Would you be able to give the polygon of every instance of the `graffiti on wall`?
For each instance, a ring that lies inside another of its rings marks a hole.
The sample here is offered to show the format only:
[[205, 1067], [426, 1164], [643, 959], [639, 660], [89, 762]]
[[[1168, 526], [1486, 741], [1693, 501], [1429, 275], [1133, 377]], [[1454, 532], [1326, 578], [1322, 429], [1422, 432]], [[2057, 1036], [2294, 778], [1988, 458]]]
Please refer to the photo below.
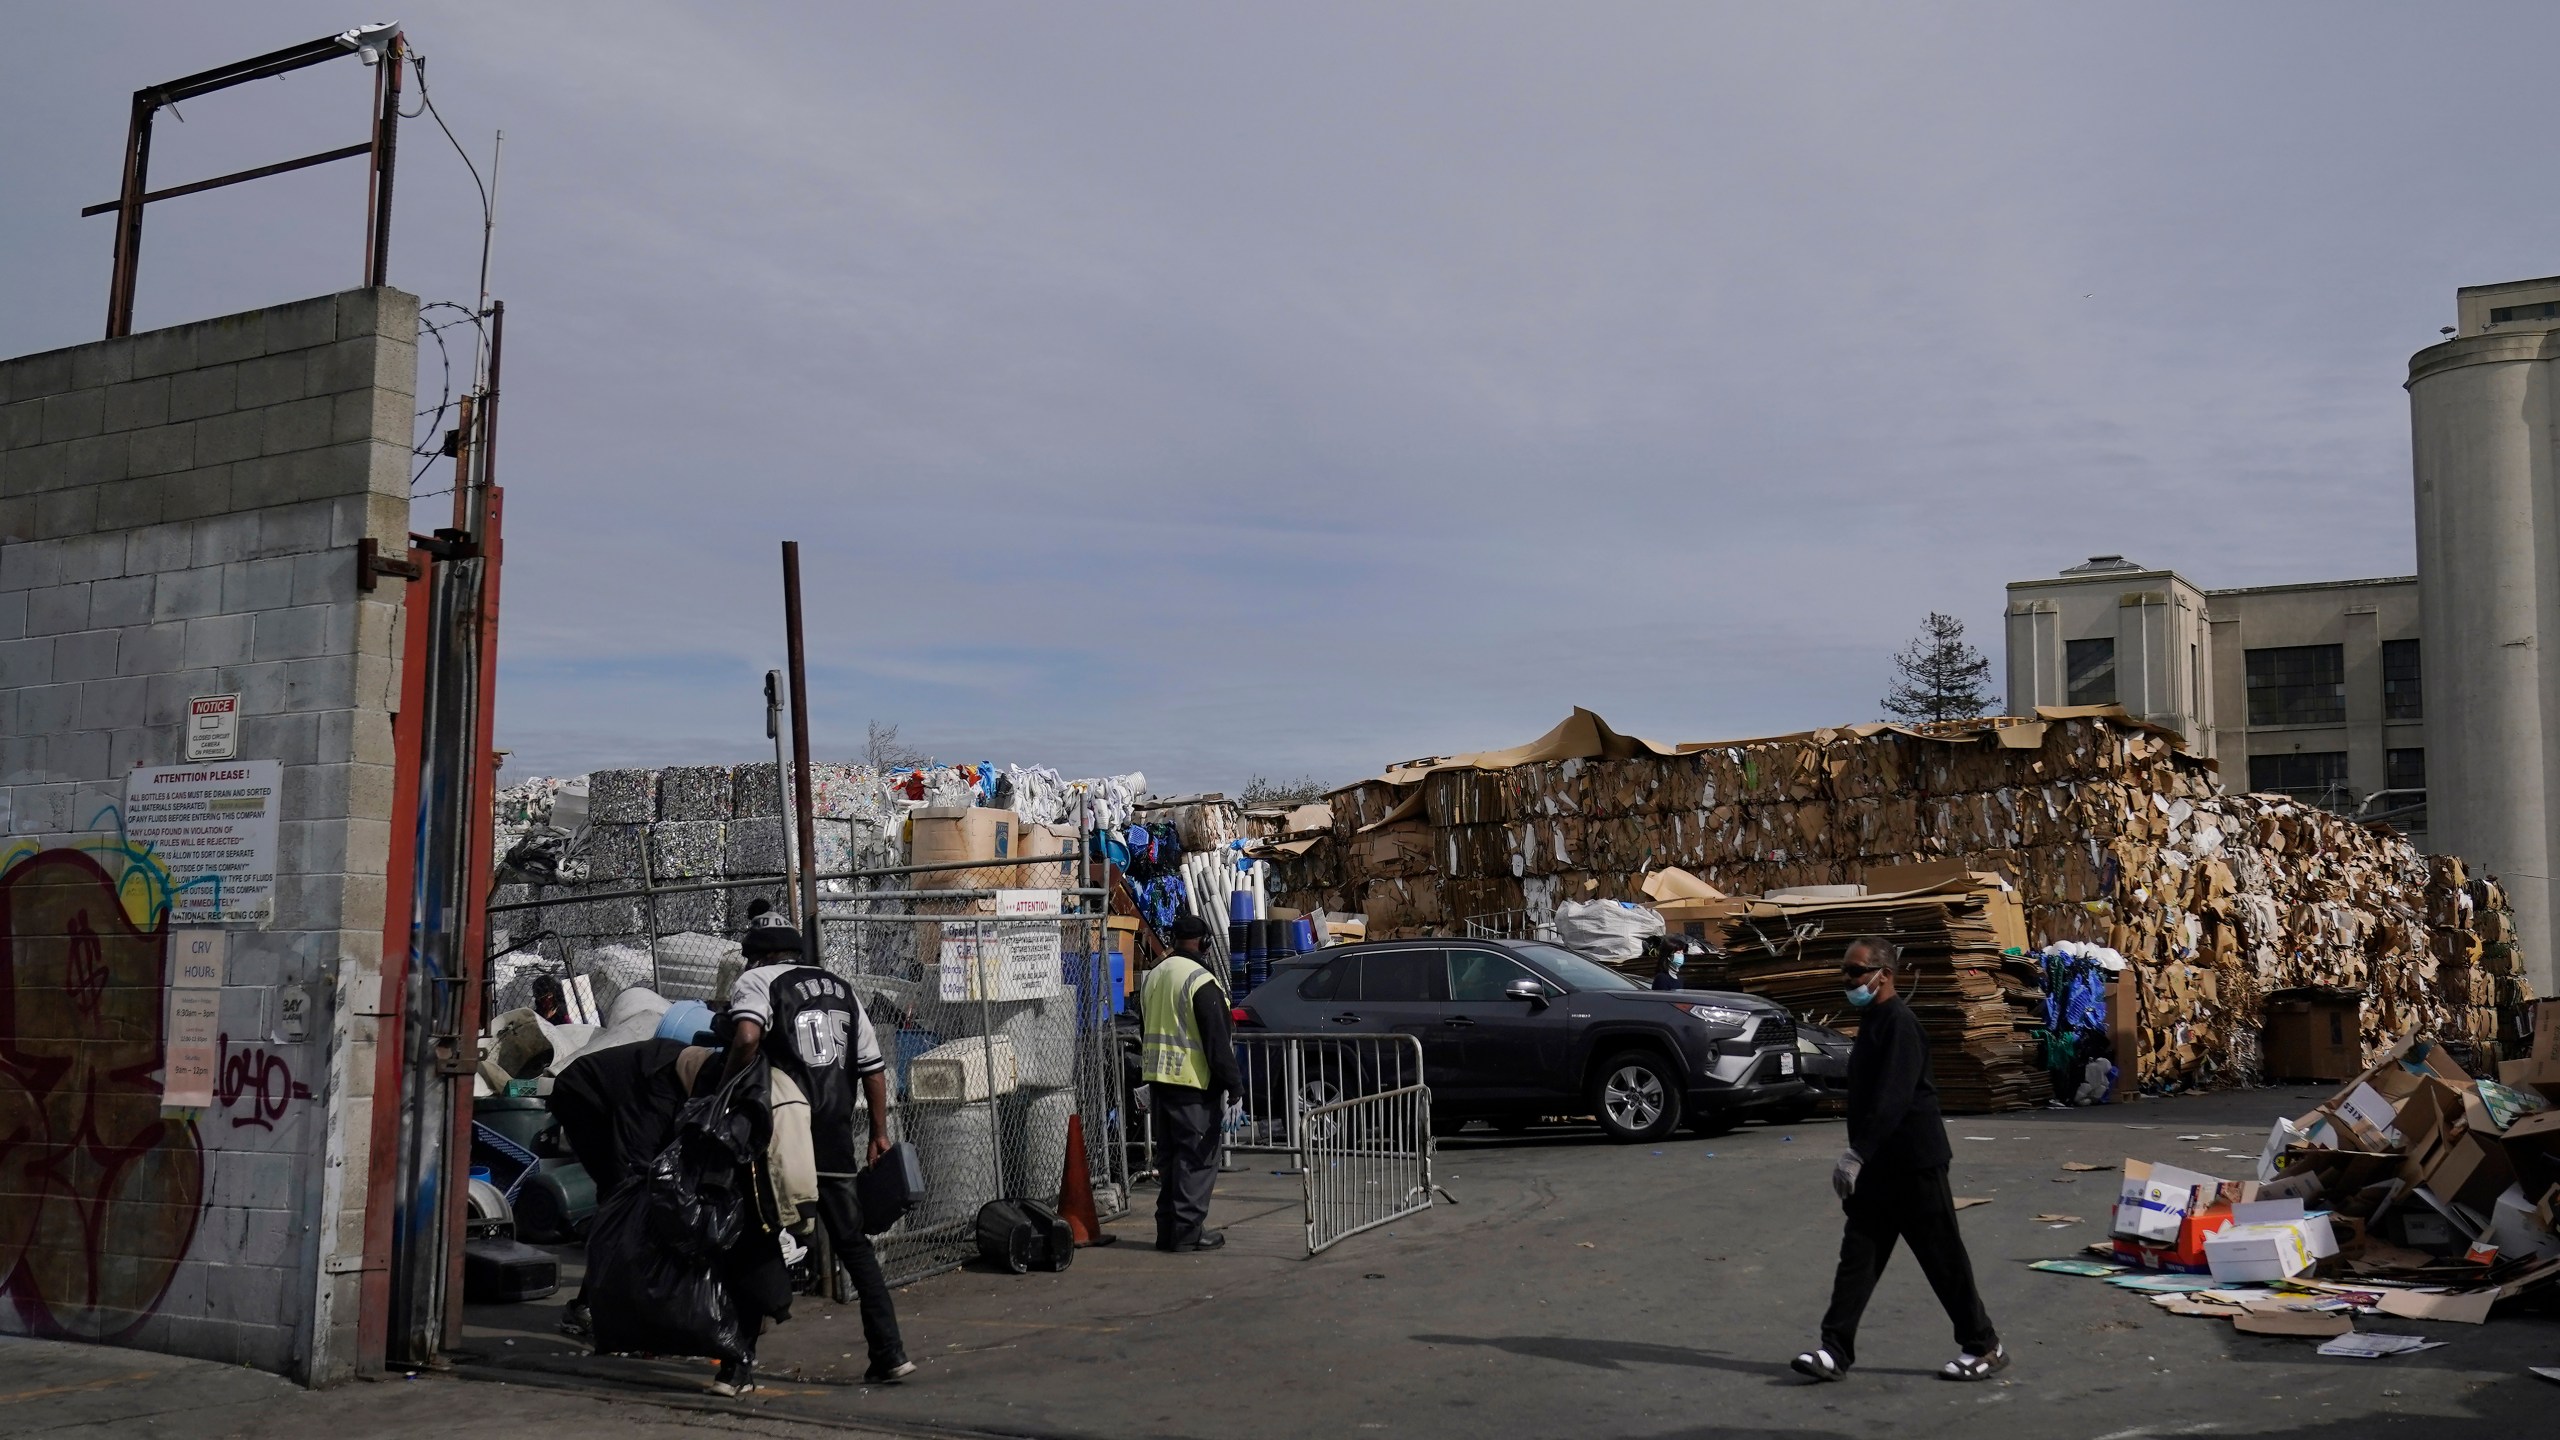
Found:
[[[130, 839], [121, 809], [105, 804], [90, 819], [87, 832], [66, 847], [91, 856], [112, 879], [112, 895], [135, 926], [146, 929], [159, 925], [163, 917], [176, 911], [181, 894], [203, 891], [220, 896], [221, 876], [210, 873], [180, 881], [149, 842]], [[28, 861], [62, 847], [23, 838], [0, 850], [0, 876]]]
[[[154, 890], [147, 857], [109, 856], [114, 872], [87, 848], [55, 848], [10, 858], [0, 877], [0, 1290], [27, 1332], [69, 1338], [113, 1340], [139, 1327], [160, 1303], [196, 1233], [206, 1166], [193, 1122], [161, 1114], [159, 1088], [168, 925], [166, 902], [134, 908]], [[264, 1105], [264, 1072], [246, 1088]]]
[[282, 1054], [255, 1045], [233, 1050], [228, 1032], [219, 1036], [215, 1091], [216, 1103], [230, 1113], [233, 1128], [253, 1127], [271, 1131], [286, 1113], [289, 1101], [313, 1099], [307, 1084], [295, 1079], [288, 1059]]

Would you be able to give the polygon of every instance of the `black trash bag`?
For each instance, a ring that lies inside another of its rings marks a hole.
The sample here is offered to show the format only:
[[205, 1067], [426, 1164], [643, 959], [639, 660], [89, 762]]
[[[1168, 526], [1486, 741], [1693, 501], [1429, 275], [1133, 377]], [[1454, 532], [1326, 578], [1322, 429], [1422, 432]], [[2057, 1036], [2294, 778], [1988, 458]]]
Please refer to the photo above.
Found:
[[598, 1212], [587, 1246], [587, 1295], [596, 1349], [601, 1353], [640, 1353], [701, 1356], [733, 1361], [746, 1358], [746, 1335], [729, 1293], [715, 1273], [715, 1260], [682, 1255], [659, 1244], [650, 1235], [654, 1197], [649, 1186], [622, 1187]]
[[674, 1139], [651, 1161], [646, 1178], [648, 1232], [658, 1244], [689, 1258], [708, 1259], [730, 1250], [749, 1223], [748, 1205], [754, 1203], [755, 1163], [767, 1120], [764, 1062], [759, 1061], [712, 1093], [687, 1101], [677, 1115]]
[[1071, 1229], [1048, 1207], [1029, 1200], [1007, 1198], [986, 1202], [975, 1219], [974, 1232], [981, 1258], [989, 1264], [1019, 1275], [1033, 1269], [1064, 1271], [1072, 1262], [1074, 1247]]

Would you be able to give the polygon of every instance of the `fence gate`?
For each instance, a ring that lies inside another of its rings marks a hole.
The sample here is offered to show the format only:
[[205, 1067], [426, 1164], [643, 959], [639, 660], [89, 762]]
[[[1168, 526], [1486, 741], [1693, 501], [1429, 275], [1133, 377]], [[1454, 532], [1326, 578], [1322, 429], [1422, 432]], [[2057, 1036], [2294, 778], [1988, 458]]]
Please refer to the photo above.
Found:
[[1254, 1034], [1236, 1036], [1245, 1094], [1229, 1125], [1230, 1149], [1292, 1154], [1302, 1178], [1308, 1253], [1311, 1257], [1347, 1237], [1428, 1208], [1439, 1193], [1432, 1176], [1433, 1140], [1420, 1041], [1412, 1035]]

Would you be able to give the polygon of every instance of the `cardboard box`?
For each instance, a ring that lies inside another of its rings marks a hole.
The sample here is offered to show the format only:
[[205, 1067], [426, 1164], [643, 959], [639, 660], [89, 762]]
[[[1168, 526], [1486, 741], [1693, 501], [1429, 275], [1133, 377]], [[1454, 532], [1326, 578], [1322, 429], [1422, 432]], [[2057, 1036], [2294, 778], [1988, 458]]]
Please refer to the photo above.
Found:
[[1014, 840], [1017, 857], [1058, 856], [1063, 858], [1053, 864], [1022, 866], [1016, 888], [1037, 889], [1067, 889], [1076, 883], [1078, 832], [1070, 827], [1030, 823], [1018, 825]]
[[2529, 1058], [2560, 1064], [2560, 997], [2533, 1001], [2525, 1012], [2530, 1028], [2531, 1047]]
[[2372, 1082], [2360, 1082], [2322, 1108], [2334, 1118], [2369, 1151], [2383, 1151], [2402, 1148], [2405, 1140], [2396, 1129], [2398, 1102], [2383, 1093]]
[[2493, 1208], [2490, 1235], [2504, 1256], [2560, 1256], [2560, 1236], [2551, 1230], [2551, 1211], [2560, 1201], [2560, 1185], [2555, 1185], [2538, 1205], [2518, 1186], [2511, 1186], [2497, 1198]]
[[2120, 1238], [2158, 1242], [2178, 1242], [2188, 1217], [2203, 1210], [2224, 1184], [2216, 1177], [2128, 1158], [2124, 1161], [2112, 1233]]
[[2262, 1046], [2264, 1071], [2271, 1078], [2342, 1081], [2359, 1074], [2364, 1066], [2361, 1039], [2362, 993], [2343, 989], [2301, 988], [2272, 993], [2265, 1001]]
[[2232, 1206], [2212, 1203], [2181, 1219], [2176, 1239], [2163, 1242], [2146, 1241], [2117, 1236], [2111, 1242], [2117, 1258], [2144, 1269], [2172, 1273], [2209, 1274], [2205, 1245], [2208, 1237], [2231, 1223]]
[[994, 861], [1014, 858], [1019, 821], [1014, 812], [982, 807], [930, 807], [915, 812], [911, 818], [911, 863], [919, 865], [941, 864], [969, 861]]
[[2310, 1270], [2318, 1259], [2337, 1253], [2337, 1244], [2325, 1213], [2309, 1213], [2299, 1198], [2245, 1203], [2232, 1207], [2230, 1223], [2204, 1237], [2203, 1248], [2210, 1275], [2218, 1281], [2270, 1282], [2293, 1278]]
[[1998, 872], [1973, 870], [1962, 859], [1954, 859], [1914, 864], [1868, 867], [1864, 883], [1868, 894], [1877, 895], [1927, 891], [1975, 890], [1983, 895], [1996, 942], [2001, 948], [2026, 952], [2029, 944], [2022, 902], [2018, 891]]

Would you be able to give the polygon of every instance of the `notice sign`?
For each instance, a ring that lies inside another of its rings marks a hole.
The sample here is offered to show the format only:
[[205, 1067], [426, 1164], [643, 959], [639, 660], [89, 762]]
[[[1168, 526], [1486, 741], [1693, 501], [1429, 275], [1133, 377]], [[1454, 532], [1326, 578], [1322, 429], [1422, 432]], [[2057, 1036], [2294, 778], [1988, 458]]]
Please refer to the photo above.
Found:
[[148, 846], [151, 858], [165, 874], [177, 923], [265, 919], [270, 912], [275, 882], [282, 767], [277, 760], [253, 760], [229, 764], [141, 768], [128, 773], [125, 789], [125, 836], [137, 848]]
[[238, 716], [240, 695], [232, 694], [193, 697], [190, 701], [184, 758], [189, 762], [234, 760], [238, 749]]
[[1010, 922], [944, 926], [940, 955], [939, 994], [944, 1001], [1046, 999], [1062, 992], [1060, 891], [1007, 890], [996, 892], [995, 918]]
[[175, 930], [170, 937], [171, 968], [165, 1034], [163, 1106], [208, 1108], [213, 1104], [217, 1062], [221, 988], [224, 978], [228, 936], [220, 930]]

